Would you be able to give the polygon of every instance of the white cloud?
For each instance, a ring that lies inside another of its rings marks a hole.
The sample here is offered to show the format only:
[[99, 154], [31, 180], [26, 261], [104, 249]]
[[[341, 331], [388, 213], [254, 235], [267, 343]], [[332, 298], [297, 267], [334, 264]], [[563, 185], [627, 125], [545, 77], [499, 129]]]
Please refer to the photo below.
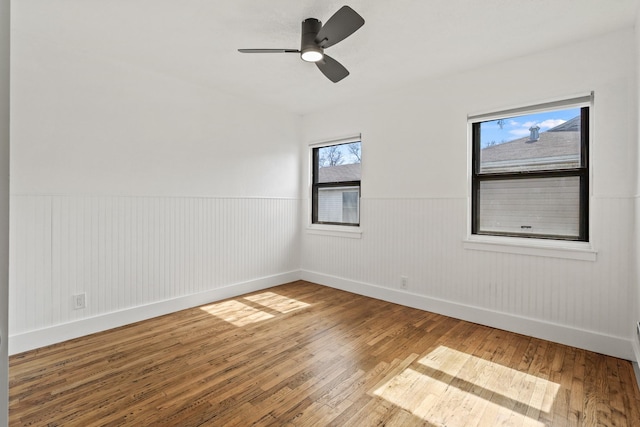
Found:
[[566, 120], [558, 119], [548, 119], [539, 124], [540, 128], [543, 129], [549, 129], [564, 123], [566, 122]]

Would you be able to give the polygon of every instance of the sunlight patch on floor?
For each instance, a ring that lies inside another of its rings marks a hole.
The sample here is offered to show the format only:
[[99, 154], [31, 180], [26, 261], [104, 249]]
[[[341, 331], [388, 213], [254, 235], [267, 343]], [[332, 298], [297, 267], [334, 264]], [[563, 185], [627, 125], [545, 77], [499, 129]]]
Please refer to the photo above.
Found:
[[274, 315], [250, 306], [236, 300], [229, 300], [222, 302], [200, 307], [200, 309], [210, 314], [239, 327], [273, 318]]
[[[310, 304], [272, 292], [267, 291], [252, 295], [241, 297], [237, 299], [229, 300], [200, 307], [200, 309], [206, 312], [232, 324], [239, 327], [258, 322], [274, 318], [278, 313], [273, 314], [269, 312], [287, 313], [308, 307]], [[245, 300], [249, 303], [247, 305], [239, 300]], [[266, 310], [262, 310], [257, 306], [262, 306]]]
[[538, 420], [541, 413], [549, 413], [552, 409], [559, 385], [550, 381], [477, 357], [441, 345], [416, 363], [397, 374], [392, 376], [372, 393], [408, 411], [424, 420], [437, 425], [464, 426], [469, 420], [481, 419], [489, 425], [496, 425], [503, 422], [510, 425], [545, 426]]
[[243, 297], [247, 300], [264, 306], [281, 313], [286, 313], [308, 307], [310, 306], [310, 304], [272, 292], [263, 292], [261, 293]]

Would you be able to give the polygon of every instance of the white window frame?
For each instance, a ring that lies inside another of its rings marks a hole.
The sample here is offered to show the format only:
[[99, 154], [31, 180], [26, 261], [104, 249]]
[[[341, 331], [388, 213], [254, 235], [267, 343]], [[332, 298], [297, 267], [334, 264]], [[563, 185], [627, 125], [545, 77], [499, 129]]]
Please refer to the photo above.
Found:
[[[593, 124], [594, 110], [594, 92], [587, 94], [583, 94], [527, 105], [522, 105], [491, 112], [468, 115], [467, 120], [468, 133], [467, 137], [468, 143], [467, 151], [468, 155], [467, 164], [468, 177], [467, 204], [467, 231], [463, 243], [464, 249], [527, 255], [590, 261], [596, 261], [597, 255], [594, 243], [595, 237], [593, 233], [593, 221], [589, 221], [588, 227], [589, 241], [579, 241], [546, 239], [531, 237], [498, 236], [479, 234], [472, 234], [472, 228], [473, 214], [472, 210], [473, 152], [473, 123], [495, 120], [529, 114], [568, 108], [574, 108], [589, 107], [589, 124], [588, 177], [589, 183], [593, 182], [592, 176], [593, 166], [592, 157], [594, 142]], [[591, 218], [593, 218], [592, 199], [592, 185], [589, 185], [587, 203]]]
[[[362, 148], [363, 144], [362, 135], [358, 133], [314, 142], [308, 144], [308, 172], [307, 177], [308, 181], [307, 186], [308, 197], [306, 221], [306, 229], [308, 234], [312, 234], [328, 236], [352, 238], [361, 239], [363, 222], [362, 213], [362, 198], [360, 199], [359, 208], [358, 206], [360, 218], [358, 226], [350, 225], [341, 225], [315, 224], [312, 222], [313, 202], [313, 149], [336, 145], [357, 142], [361, 143], [361, 157], [364, 150]], [[362, 178], [361, 175], [360, 197], [362, 197]]]

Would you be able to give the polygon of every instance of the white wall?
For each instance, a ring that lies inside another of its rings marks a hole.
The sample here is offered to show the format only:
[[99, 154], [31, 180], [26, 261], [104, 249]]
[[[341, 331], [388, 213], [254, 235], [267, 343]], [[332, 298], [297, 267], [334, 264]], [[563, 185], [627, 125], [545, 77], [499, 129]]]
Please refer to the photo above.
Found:
[[249, 197], [274, 197], [297, 198], [298, 185], [289, 178], [297, 174], [298, 156], [291, 146], [297, 138], [298, 117], [267, 106], [256, 105], [217, 91], [190, 84], [153, 70], [142, 69], [104, 57], [94, 57], [92, 52], [78, 51], [58, 45], [53, 41], [35, 39], [19, 31], [13, 36], [12, 87], [13, 135], [15, 139], [12, 155], [12, 194], [54, 194]]
[[[629, 30], [441, 78], [428, 80], [384, 95], [376, 95], [348, 105], [304, 117], [304, 141], [309, 142], [362, 131], [362, 177], [361, 240], [303, 233], [303, 277], [323, 283], [463, 318], [631, 359], [632, 307], [629, 296], [636, 283], [632, 273], [636, 156], [636, 117], [634, 32]], [[499, 110], [584, 94], [595, 91], [591, 148], [593, 172], [591, 221], [592, 239], [598, 260], [582, 261], [551, 257], [467, 250], [462, 244], [467, 232], [469, 183], [468, 172], [467, 115]], [[400, 275], [409, 277], [409, 294], [399, 291]], [[308, 162], [305, 158], [302, 176], [308, 176]], [[308, 205], [305, 201], [303, 224], [307, 221]]]
[[[635, 245], [633, 254], [634, 274], [634, 278], [633, 291], [630, 298], [634, 304], [632, 314], [632, 318], [634, 322], [640, 322], [640, 262], [637, 261], [640, 259], [640, 107], [636, 113], [636, 132], [634, 137], [636, 144], [636, 181], [635, 204]], [[640, 8], [636, 15], [635, 33], [636, 37], [635, 42], [636, 66], [636, 91], [637, 103], [640, 106]], [[640, 363], [640, 335], [636, 332], [633, 338], [636, 361]], [[640, 383], [640, 376], [638, 380]]]
[[[299, 117], [183, 81], [155, 70], [142, 69], [85, 51], [74, 50], [53, 41], [36, 39], [17, 31], [12, 40], [12, 199], [10, 297], [10, 353], [14, 353], [135, 320], [297, 278], [299, 268]], [[87, 308], [73, 310], [72, 295], [85, 292]]]
[[9, 80], [10, 12], [10, 0], [0, 0], [0, 336], [1, 340], [0, 347], [0, 426], [8, 425], [8, 303], [9, 221], [9, 108]]

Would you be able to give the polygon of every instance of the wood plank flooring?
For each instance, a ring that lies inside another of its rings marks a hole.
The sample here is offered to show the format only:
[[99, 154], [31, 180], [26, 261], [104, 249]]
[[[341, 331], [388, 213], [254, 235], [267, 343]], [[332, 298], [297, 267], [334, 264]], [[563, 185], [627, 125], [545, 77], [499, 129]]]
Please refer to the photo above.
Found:
[[477, 426], [640, 426], [640, 396], [630, 362], [581, 350], [299, 281], [12, 356], [10, 360], [10, 426], [268, 426]]

